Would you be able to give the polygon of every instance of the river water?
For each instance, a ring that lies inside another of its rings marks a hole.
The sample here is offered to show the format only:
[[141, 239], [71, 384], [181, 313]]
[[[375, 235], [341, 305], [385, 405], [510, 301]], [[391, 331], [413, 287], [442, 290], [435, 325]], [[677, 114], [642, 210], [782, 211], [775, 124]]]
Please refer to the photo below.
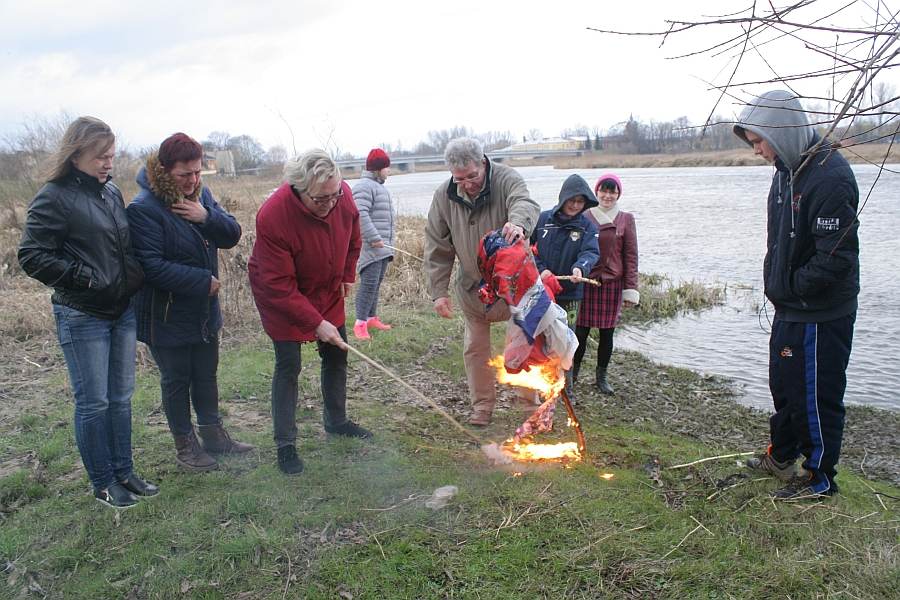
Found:
[[[689, 314], [646, 327], [624, 327], [617, 330], [616, 347], [640, 351], [655, 361], [731, 378], [738, 384], [744, 403], [763, 408], [772, 406], [767, 385], [768, 336], [773, 310], [762, 294], [762, 263], [765, 247], [765, 201], [773, 170], [765, 167], [645, 168], [615, 170], [624, 183], [620, 207], [635, 214], [637, 224], [641, 272], [665, 274], [676, 282], [693, 280], [726, 285], [725, 305], [693, 314]], [[861, 291], [845, 401], [900, 410], [900, 300], [897, 281], [900, 268], [900, 176], [884, 172], [860, 214]], [[386, 183], [401, 214], [426, 215], [435, 188], [449, 176], [444, 171], [391, 176]], [[577, 172], [592, 184], [604, 170], [557, 170], [550, 167], [519, 167], [532, 195], [545, 210], [556, 204], [559, 189], [566, 176]], [[855, 165], [854, 170], [860, 187], [861, 206], [879, 170], [869, 165]]]

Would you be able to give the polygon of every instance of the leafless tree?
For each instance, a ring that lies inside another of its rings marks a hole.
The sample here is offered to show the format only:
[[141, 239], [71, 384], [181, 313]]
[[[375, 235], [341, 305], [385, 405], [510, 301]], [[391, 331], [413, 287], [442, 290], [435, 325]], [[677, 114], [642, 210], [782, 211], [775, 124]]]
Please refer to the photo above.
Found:
[[[881, 0], [796, 0], [786, 6], [776, 6], [772, 0], [750, 0], [745, 9], [735, 13], [688, 20], [665, 20], [666, 27], [659, 31], [632, 32], [588, 28], [604, 34], [648, 36], [659, 38], [662, 46], [675, 36], [685, 37], [712, 30], [718, 37], [711, 43], [704, 43], [694, 50], [670, 58], [703, 57], [722, 66], [722, 80], [710, 82], [710, 89], [716, 91], [717, 97], [702, 128], [704, 132], [722, 122], [716, 116], [724, 101], [732, 100], [739, 108], [760, 92], [777, 87], [793, 91], [804, 104], [811, 121], [822, 130], [823, 139], [852, 151], [852, 146], [873, 141], [892, 142], [900, 130], [900, 121], [894, 87], [881, 83], [885, 72], [900, 65], [900, 12]], [[887, 160], [890, 145], [883, 156]]]

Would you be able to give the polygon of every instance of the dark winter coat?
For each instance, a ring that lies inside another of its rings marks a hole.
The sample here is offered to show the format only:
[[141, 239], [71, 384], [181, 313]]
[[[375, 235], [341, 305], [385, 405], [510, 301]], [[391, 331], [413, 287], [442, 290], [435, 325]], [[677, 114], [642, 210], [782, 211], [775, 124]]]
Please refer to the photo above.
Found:
[[776, 171], [768, 198], [767, 252], [764, 263], [764, 292], [775, 307], [777, 316], [787, 321], [808, 322], [828, 321], [856, 312], [859, 287], [859, 251], [857, 210], [859, 194], [855, 178], [846, 159], [838, 152], [825, 149], [819, 151], [798, 174], [792, 175], [781, 160], [776, 161]]
[[746, 106], [734, 128], [736, 134], [749, 144], [745, 132], [750, 131], [765, 140], [776, 154], [776, 172], [768, 195], [767, 249], [764, 265], [764, 292], [776, 308], [776, 317], [794, 322], [825, 322], [856, 312], [859, 287], [859, 251], [857, 210], [859, 194], [853, 171], [842, 155], [825, 144], [811, 158], [805, 153], [820, 141], [799, 102], [792, 93], [780, 90], [764, 93]]
[[95, 317], [112, 320], [121, 316], [128, 307], [131, 297], [142, 284], [143, 274], [132, 250], [129, 228], [121, 192], [110, 180], [102, 184], [95, 178], [74, 169], [67, 176], [44, 185], [31, 203], [18, 252], [18, 260], [25, 273], [55, 289], [51, 299], [53, 303], [70, 307]]
[[[151, 346], [171, 347], [206, 342], [215, 337], [222, 326], [222, 318], [219, 295], [209, 296], [212, 276], [219, 277], [218, 249], [232, 248], [239, 242], [242, 231], [235, 218], [219, 206], [208, 188], [200, 184], [192, 197], [183, 199], [173, 179], [153, 154], [136, 177], [140, 191], [127, 209], [136, 254], [146, 273], [145, 285], [136, 298], [137, 338]], [[197, 201], [205, 207], [208, 214], [204, 224], [195, 224], [171, 212], [170, 207], [178, 201]]]
[[[586, 278], [600, 257], [597, 226], [586, 217], [584, 211], [598, 205], [598, 201], [585, 180], [575, 173], [566, 179], [560, 191], [558, 203], [555, 208], [541, 213], [531, 238], [531, 243], [536, 246], [535, 261], [539, 272], [549, 270], [555, 275], [571, 275], [574, 268], [579, 268]], [[560, 281], [563, 290], [556, 298], [557, 302], [580, 300], [583, 295], [583, 284], [577, 284], [570, 281]], [[561, 211], [564, 203], [568, 200], [579, 195], [585, 196], [585, 204], [580, 214], [568, 219]]]
[[361, 247], [359, 215], [348, 184], [342, 182], [343, 195], [326, 217], [318, 217], [307, 209], [288, 183], [282, 184], [258, 210], [256, 222], [256, 239], [248, 266], [251, 287], [264, 329], [273, 341], [314, 341], [317, 326], [324, 320], [338, 327], [345, 323], [343, 284], [355, 282], [355, 269]]

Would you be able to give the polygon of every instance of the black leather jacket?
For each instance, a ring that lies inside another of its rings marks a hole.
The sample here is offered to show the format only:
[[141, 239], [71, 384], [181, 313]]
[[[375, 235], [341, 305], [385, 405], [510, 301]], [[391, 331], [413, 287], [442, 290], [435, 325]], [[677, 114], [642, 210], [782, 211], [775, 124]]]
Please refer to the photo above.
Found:
[[133, 254], [122, 194], [110, 180], [103, 185], [95, 178], [74, 169], [69, 175], [44, 185], [31, 203], [18, 253], [18, 260], [23, 270], [30, 276], [55, 289], [51, 302], [70, 307], [93, 316], [106, 319], [116, 319], [124, 313], [132, 296], [143, 283], [143, 273]]

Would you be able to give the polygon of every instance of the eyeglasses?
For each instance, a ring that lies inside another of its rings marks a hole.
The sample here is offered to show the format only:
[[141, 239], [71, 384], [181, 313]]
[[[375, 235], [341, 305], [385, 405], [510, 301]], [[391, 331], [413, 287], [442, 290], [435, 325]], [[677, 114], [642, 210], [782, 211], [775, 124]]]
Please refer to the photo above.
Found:
[[460, 178], [454, 177], [452, 179], [453, 183], [458, 184], [463, 183], [472, 182], [476, 180], [482, 176], [482, 169], [478, 169], [470, 174]]
[[328, 195], [318, 196], [314, 196], [307, 194], [310, 198], [313, 204], [317, 206], [321, 206], [338, 201], [344, 196], [343, 189], [342, 186], [336, 193]]

